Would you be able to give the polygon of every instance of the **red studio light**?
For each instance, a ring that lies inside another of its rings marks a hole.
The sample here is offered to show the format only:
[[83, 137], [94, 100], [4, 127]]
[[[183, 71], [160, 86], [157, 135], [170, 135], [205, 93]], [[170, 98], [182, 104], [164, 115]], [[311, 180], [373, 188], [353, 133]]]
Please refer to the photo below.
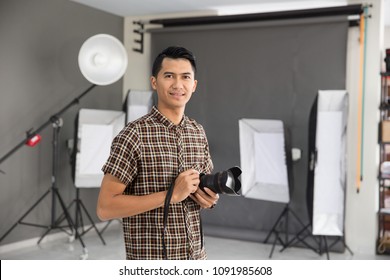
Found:
[[25, 144], [30, 147], [33, 147], [38, 144], [41, 140], [41, 136], [39, 134], [35, 134], [35, 135], [28, 139]]

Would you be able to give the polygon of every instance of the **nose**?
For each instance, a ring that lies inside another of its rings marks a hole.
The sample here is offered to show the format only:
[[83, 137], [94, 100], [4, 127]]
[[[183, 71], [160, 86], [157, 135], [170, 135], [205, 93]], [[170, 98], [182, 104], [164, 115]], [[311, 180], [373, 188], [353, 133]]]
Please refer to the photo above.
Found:
[[172, 87], [175, 89], [182, 88], [183, 86], [183, 84], [180, 78], [176, 78], [173, 80]]

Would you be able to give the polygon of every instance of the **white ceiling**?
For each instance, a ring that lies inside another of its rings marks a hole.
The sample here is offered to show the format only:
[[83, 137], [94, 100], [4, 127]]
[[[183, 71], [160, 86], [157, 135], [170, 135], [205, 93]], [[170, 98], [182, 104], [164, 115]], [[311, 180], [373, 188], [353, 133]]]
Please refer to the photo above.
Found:
[[309, 7], [319, 7], [341, 5], [346, 4], [346, 0], [327, 0], [323, 1], [307, 0], [191, 0], [118, 0], [71, 0], [71, 1], [83, 4], [121, 16], [132, 16], [153, 15], [179, 13], [198, 12], [210, 11], [219, 14], [233, 13], [252, 12], [257, 12], [266, 11], [270, 9], [276, 10], [297, 9]]
[[[137, 16], [158, 15], [180, 13], [206, 12], [219, 15], [254, 13], [289, 10], [313, 8], [346, 5], [348, 0], [324, 0], [320, 1], [314, 0], [191, 0], [115, 0], [69, 0], [117, 15], [125, 17], [128, 16]], [[385, 0], [385, 24], [390, 27], [390, 0]]]

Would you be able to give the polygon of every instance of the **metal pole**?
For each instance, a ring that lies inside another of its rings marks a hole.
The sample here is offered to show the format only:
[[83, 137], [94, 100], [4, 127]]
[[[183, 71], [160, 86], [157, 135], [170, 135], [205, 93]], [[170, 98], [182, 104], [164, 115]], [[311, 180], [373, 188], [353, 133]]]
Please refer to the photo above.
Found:
[[41, 131], [47, 126], [53, 123], [53, 118], [56, 119], [60, 116], [67, 110], [74, 105], [79, 103], [79, 100], [83, 97], [97, 85], [93, 84], [67, 105], [64, 107], [58, 112], [49, 118], [49, 120], [44, 123], [37, 129], [31, 132], [27, 132], [27, 134], [26, 138], [19, 143], [2, 157], [0, 159], [0, 164], [9, 157], [20, 148], [25, 145], [26, 142]]

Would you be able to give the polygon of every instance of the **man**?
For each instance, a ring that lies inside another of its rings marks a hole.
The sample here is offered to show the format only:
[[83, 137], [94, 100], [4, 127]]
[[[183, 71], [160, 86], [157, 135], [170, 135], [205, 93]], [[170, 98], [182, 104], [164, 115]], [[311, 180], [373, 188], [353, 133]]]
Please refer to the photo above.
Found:
[[[181, 47], [169, 47], [156, 57], [152, 68], [151, 86], [157, 93], [158, 98], [157, 107], [153, 107], [150, 113], [127, 125], [113, 140], [110, 157], [102, 169], [104, 173], [97, 205], [97, 213], [100, 219], [107, 220], [122, 217], [127, 259], [205, 259], [206, 255], [203, 245], [203, 234], [201, 229], [200, 208], [212, 208], [220, 197], [206, 187], [204, 193], [199, 187], [199, 173], [211, 173], [213, 167], [206, 136], [202, 126], [193, 120], [184, 115], [185, 107], [195, 90], [197, 83], [195, 79], [196, 65], [194, 57], [190, 51]], [[173, 187], [168, 216], [166, 230], [163, 229], [164, 203], [169, 187]]]

